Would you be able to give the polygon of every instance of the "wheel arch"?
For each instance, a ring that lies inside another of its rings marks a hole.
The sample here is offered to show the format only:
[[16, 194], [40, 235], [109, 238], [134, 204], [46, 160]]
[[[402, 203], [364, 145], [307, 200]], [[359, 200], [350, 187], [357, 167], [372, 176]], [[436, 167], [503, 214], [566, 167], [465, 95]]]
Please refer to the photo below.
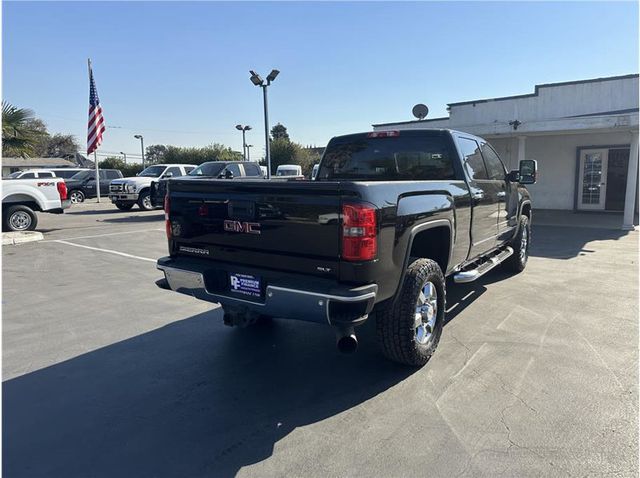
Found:
[[[405, 279], [407, 269], [412, 257], [417, 257], [411, 254], [420, 254], [418, 257], [431, 259], [437, 262], [441, 269], [444, 276], [446, 277], [448, 268], [451, 263], [451, 259], [453, 251], [453, 239], [454, 241], [452, 222], [448, 219], [436, 219], [415, 226], [411, 229], [401, 273], [396, 289], [390, 300], [394, 303], [397, 298]], [[431, 248], [434, 242], [439, 245], [435, 248]]]
[[530, 221], [531, 219], [531, 202], [528, 200], [521, 202], [520, 211], [520, 215], [524, 215], [528, 217]]
[[34, 197], [24, 194], [14, 194], [4, 198], [2, 204], [3, 210], [11, 206], [18, 205], [23, 205], [28, 207], [34, 211], [43, 211], [40, 205]]

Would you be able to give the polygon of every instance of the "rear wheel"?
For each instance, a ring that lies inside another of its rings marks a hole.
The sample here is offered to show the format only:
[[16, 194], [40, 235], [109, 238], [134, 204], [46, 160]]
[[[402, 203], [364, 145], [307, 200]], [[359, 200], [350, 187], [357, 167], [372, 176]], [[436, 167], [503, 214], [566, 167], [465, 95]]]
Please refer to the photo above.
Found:
[[124, 211], [128, 211], [132, 209], [135, 204], [135, 203], [115, 202], [115, 206], [120, 210]]
[[70, 198], [72, 204], [76, 204], [84, 202], [85, 198], [85, 194], [80, 190], [72, 190], [69, 194], [69, 200]]
[[37, 217], [34, 211], [29, 207], [21, 205], [15, 205], [7, 208], [4, 212], [4, 225], [6, 230], [13, 231], [30, 231], [35, 229], [37, 225]]
[[410, 366], [422, 366], [426, 364], [437, 348], [444, 324], [446, 295], [444, 276], [438, 264], [431, 259], [418, 259], [411, 264], [407, 270], [403, 284], [398, 294], [396, 301], [382, 306], [376, 313], [376, 325], [379, 344], [384, 355], [391, 360]]
[[140, 195], [138, 201], [138, 205], [142, 210], [149, 211], [154, 209], [153, 205], [152, 205], [150, 196], [150, 192], [147, 190], [148, 191], [143, 191]]
[[531, 228], [529, 218], [523, 214], [520, 218], [518, 232], [512, 241], [511, 246], [514, 250], [514, 254], [503, 263], [505, 268], [511, 272], [518, 273], [524, 270], [528, 260], [530, 243], [531, 241]]

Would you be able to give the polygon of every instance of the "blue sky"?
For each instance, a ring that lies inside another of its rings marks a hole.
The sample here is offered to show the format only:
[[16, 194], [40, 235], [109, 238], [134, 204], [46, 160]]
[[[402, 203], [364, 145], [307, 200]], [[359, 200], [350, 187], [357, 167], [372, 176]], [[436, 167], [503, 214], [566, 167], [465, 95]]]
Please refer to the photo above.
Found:
[[255, 145], [253, 154], [262, 154], [264, 145], [261, 91], [249, 82], [249, 68], [265, 75], [274, 67], [282, 72], [269, 90], [270, 123], [283, 122], [294, 141], [322, 146], [334, 135], [370, 129], [372, 123], [412, 119], [411, 107], [420, 101], [430, 107], [429, 117], [446, 116], [446, 103], [532, 92], [535, 84], [638, 73], [638, 3], [591, 2], [549, 3], [494, 3], [478, 2], [366, 3], [238, 2], [234, 3], [110, 2], [3, 2], [3, 98], [18, 106], [33, 108], [53, 132], [72, 133], [85, 144], [88, 103], [87, 56], [92, 58], [97, 86], [108, 127], [100, 152], [139, 153], [139, 143], [132, 135], [144, 134], [145, 144], [204, 145], [217, 141], [241, 150], [241, 134], [234, 129], [235, 123], [249, 124], [248, 142]]

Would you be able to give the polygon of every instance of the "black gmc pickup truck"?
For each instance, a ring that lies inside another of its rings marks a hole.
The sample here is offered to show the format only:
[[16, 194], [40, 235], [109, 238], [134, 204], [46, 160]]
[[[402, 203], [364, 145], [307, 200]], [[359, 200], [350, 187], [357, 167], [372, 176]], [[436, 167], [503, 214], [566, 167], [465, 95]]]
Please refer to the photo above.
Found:
[[445, 277], [452, 275], [455, 282], [471, 282], [501, 263], [515, 273], [525, 269], [530, 242], [531, 202], [524, 185], [536, 182], [536, 161], [521, 161], [520, 169], [508, 172], [492, 147], [484, 139], [452, 130], [425, 129], [371, 132], [335, 137], [328, 143], [315, 181], [229, 181], [214, 179], [195, 181], [171, 179], [165, 203], [169, 256], [158, 260], [157, 266], [166, 276], [157, 285], [222, 305], [226, 325], [245, 325], [273, 317], [311, 321], [336, 327], [338, 348], [346, 353], [358, 348], [354, 328], [375, 315], [378, 338], [383, 353], [392, 360], [412, 366], [425, 365], [437, 347], [445, 319]]

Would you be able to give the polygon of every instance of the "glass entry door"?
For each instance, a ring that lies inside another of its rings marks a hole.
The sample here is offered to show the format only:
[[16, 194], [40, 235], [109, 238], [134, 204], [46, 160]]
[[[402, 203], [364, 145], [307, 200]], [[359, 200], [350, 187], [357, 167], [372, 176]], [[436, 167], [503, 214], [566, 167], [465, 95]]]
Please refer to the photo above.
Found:
[[580, 158], [579, 184], [578, 197], [578, 209], [587, 210], [605, 210], [607, 174], [608, 149], [594, 149], [592, 150], [582, 150]]

